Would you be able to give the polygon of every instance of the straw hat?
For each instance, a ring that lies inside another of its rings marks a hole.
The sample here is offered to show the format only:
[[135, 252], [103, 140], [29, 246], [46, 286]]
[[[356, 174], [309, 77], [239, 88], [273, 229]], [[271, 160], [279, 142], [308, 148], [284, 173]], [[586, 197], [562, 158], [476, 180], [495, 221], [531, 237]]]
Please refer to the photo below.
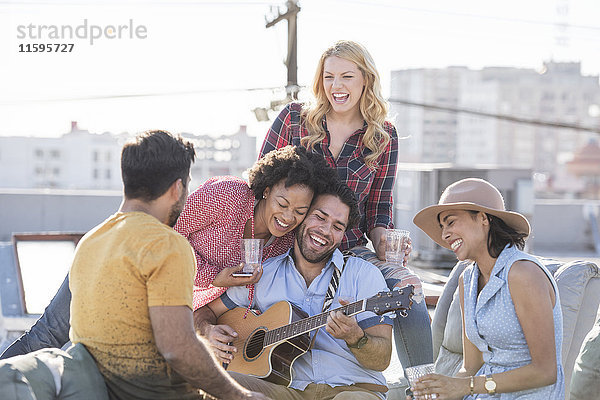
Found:
[[495, 187], [485, 180], [474, 178], [468, 178], [456, 182], [447, 187], [441, 195], [438, 205], [430, 206], [423, 209], [415, 215], [413, 222], [433, 240], [441, 246], [450, 249], [449, 245], [442, 239], [442, 230], [437, 216], [442, 212], [451, 209], [481, 211], [499, 218], [518, 232], [530, 235], [530, 224], [524, 216], [516, 212], [506, 211], [502, 195]]

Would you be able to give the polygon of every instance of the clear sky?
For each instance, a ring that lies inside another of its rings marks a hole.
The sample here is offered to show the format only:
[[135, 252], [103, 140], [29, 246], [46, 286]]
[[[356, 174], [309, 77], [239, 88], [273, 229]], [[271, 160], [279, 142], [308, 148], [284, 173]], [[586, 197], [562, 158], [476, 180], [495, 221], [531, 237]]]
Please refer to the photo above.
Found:
[[[235, 132], [240, 125], [248, 125], [250, 133], [262, 137], [270, 123], [257, 123], [251, 108], [268, 106], [270, 100], [284, 97], [283, 90], [239, 90], [284, 87], [286, 80], [285, 58], [287, 43], [287, 26], [284, 22], [266, 30], [265, 17], [274, 15], [285, 2], [249, 1], [156, 0], [143, 2], [132, 0], [53, 0], [0, 1], [0, 135], [57, 136], [69, 130], [71, 120], [77, 120], [82, 128], [95, 132], [137, 132], [145, 129], [158, 128], [181, 132], [226, 134]], [[600, 75], [600, 2], [596, 0], [518, 0], [491, 1], [457, 0], [453, 1], [355, 0], [303, 0], [298, 23], [298, 75], [300, 85], [310, 85], [318, 57], [327, 46], [339, 38], [361, 41], [371, 52], [381, 73], [385, 94], [389, 92], [390, 71], [396, 69], [463, 65], [473, 68], [498, 65], [540, 69], [544, 60], [581, 61], [583, 74]], [[50, 28], [45, 28], [43, 40], [37, 38], [36, 26], [69, 26], [74, 29], [85, 23], [103, 28], [122, 25], [144, 26], [146, 37], [130, 39], [126, 29], [122, 39], [97, 39], [92, 46], [88, 39], [57, 39], [48, 37]], [[34, 43], [75, 43], [71, 53], [19, 53], [19, 46]], [[32, 23], [35, 38], [17, 37]]]

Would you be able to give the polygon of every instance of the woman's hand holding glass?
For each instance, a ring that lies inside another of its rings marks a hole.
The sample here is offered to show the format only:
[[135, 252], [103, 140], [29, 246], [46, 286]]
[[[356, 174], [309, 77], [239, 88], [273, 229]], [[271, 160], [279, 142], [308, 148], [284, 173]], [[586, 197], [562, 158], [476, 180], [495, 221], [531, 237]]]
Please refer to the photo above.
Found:
[[409, 232], [404, 230], [388, 229], [378, 227], [373, 230], [371, 236], [373, 240], [373, 244], [377, 255], [380, 260], [384, 260], [390, 262], [402, 263], [403, 266], [406, 266], [412, 249], [412, 242], [409, 235]]
[[461, 399], [470, 392], [469, 386], [470, 382], [470, 378], [454, 377], [450, 377], [438, 374], [428, 374], [417, 379], [415, 383], [412, 386], [413, 396], [413, 400], [427, 400], [431, 399], [440, 400], [448, 400]]
[[247, 277], [243, 276], [233, 276], [233, 274], [241, 272], [244, 267], [245, 263], [241, 263], [237, 266], [225, 268], [219, 272], [213, 281], [212, 285], [216, 287], [223, 287], [244, 286], [258, 282], [263, 273], [262, 265], [254, 269], [254, 271], [251, 275]]

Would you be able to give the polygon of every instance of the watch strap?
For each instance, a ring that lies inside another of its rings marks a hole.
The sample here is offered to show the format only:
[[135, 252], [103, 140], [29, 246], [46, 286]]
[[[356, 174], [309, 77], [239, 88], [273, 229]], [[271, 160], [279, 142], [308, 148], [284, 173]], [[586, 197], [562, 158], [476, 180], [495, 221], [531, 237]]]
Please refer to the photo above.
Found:
[[368, 339], [366, 332], [365, 333], [363, 329], [363, 336], [354, 344], [348, 344], [347, 346], [350, 348], [355, 348], [359, 349], [361, 348], [367, 343]]

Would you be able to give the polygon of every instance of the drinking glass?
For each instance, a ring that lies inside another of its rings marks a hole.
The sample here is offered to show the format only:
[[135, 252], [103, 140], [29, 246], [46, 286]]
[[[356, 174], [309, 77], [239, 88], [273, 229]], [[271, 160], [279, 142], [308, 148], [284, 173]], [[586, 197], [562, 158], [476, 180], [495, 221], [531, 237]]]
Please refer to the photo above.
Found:
[[241, 239], [240, 245], [241, 255], [241, 261], [244, 265], [241, 271], [233, 274], [233, 276], [251, 276], [256, 268], [260, 266], [262, 262], [262, 256], [264, 243], [264, 239]]
[[410, 235], [409, 231], [405, 230], [395, 229], [386, 229], [386, 248], [385, 257], [388, 262], [402, 263], [407, 249], [407, 240]]
[[[410, 387], [413, 388], [415, 383], [417, 379], [425, 375], [430, 374], [435, 372], [433, 363], [427, 363], [429, 364], [424, 364], [405, 368], [405, 374], [408, 380]], [[435, 399], [438, 397], [434, 394], [424, 396], [428, 399]]]

